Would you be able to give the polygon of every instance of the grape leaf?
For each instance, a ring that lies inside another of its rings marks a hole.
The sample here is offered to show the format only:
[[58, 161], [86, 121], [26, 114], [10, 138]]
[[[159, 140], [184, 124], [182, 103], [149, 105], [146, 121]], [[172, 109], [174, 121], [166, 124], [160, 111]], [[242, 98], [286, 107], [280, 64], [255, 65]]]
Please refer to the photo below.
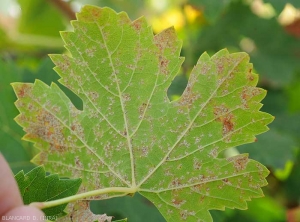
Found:
[[[260, 102], [266, 95], [266, 91], [255, 87], [259, 77], [252, 72], [252, 66], [246, 53], [231, 53], [223, 49], [211, 57], [206, 52], [201, 56], [191, 73], [187, 86], [180, 99], [170, 102], [167, 96], [167, 90], [180, 68], [183, 60], [180, 56], [181, 41], [177, 39], [174, 29], [170, 27], [155, 36], [143, 17], [131, 22], [126, 13], [122, 12], [118, 14], [108, 8], [85, 6], [72, 23], [75, 32], [62, 32], [61, 34], [71, 55], [50, 55], [56, 65], [55, 69], [61, 77], [60, 82], [69, 88], [83, 100], [83, 109], [78, 111], [56, 84], [49, 86], [38, 80], [34, 84], [26, 83], [14, 83], [13, 86], [18, 98], [16, 105], [21, 113], [16, 119], [26, 132], [24, 139], [34, 142], [41, 152], [32, 160], [38, 164], [44, 164], [48, 171], [57, 172], [68, 177], [79, 177], [83, 179], [81, 192], [110, 187], [124, 187], [139, 193], [154, 203], [167, 221], [212, 221], [209, 210], [229, 208], [247, 209], [246, 201], [263, 195], [260, 187], [267, 184], [265, 178], [269, 171], [262, 165], [243, 154], [226, 159], [218, 158], [218, 154], [228, 148], [255, 141], [255, 135], [268, 131], [266, 125], [274, 119], [271, 115], [258, 111], [262, 106]], [[128, 194], [113, 192], [95, 197], [102, 199]]]
[[[81, 184], [81, 179], [59, 179], [58, 175], [54, 174], [46, 176], [44, 168], [41, 166], [36, 167], [26, 174], [22, 171], [16, 174], [15, 176], [24, 204], [29, 204], [33, 202], [40, 202], [54, 200], [59, 199], [70, 196], [76, 194]], [[53, 218], [61, 217], [65, 215], [64, 208], [66, 207], [66, 203], [58, 206], [46, 209], [43, 210], [46, 216]]]

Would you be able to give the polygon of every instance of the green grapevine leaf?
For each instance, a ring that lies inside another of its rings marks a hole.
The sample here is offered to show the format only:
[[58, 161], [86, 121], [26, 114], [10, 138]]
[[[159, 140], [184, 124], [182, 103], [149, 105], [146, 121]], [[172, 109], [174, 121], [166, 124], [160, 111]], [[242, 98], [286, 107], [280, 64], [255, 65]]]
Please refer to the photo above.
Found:
[[[19, 187], [20, 192], [23, 199], [24, 204], [29, 204], [33, 202], [41, 202], [59, 199], [70, 196], [76, 194], [81, 184], [81, 179], [59, 179], [58, 175], [54, 174], [46, 176], [44, 168], [42, 166], [38, 166], [26, 174], [22, 171], [21, 171], [15, 175], [15, 178]], [[46, 209], [43, 210], [46, 216], [53, 217], [53, 218], [60, 217], [65, 215], [64, 208], [66, 207], [66, 203], [58, 206]]]
[[[252, 72], [252, 66], [246, 53], [231, 53], [223, 49], [211, 57], [206, 52], [201, 56], [191, 73], [187, 86], [180, 99], [170, 102], [167, 96], [167, 90], [180, 68], [184, 58], [180, 58], [181, 41], [177, 39], [174, 29], [170, 28], [154, 36], [151, 29], [143, 18], [131, 22], [126, 13], [122, 12], [118, 14], [108, 8], [85, 6], [77, 16], [78, 20], [72, 22], [75, 32], [62, 32], [61, 34], [71, 55], [50, 55], [56, 66], [55, 70], [61, 77], [60, 82], [69, 88], [83, 100], [83, 109], [78, 111], [56, 84], [49, 86], [38, 80], [33, 84], [25, 83], [12, 84], [18, 98], [16, 104], [21, 114], [15, 119], [24, 129], [26, 133], [24, 139], [34, 142], [40, 153], [32, 160], [38, 164], [44, 164], [48, 172], [56, 172], [68, 177], [79, 177], [83, 180], [80, 192], [112, 187], [124, 187], [139, 193], [154, 203], [167, 221], [211, 221], [210, 209], [224, 210], [225, 207], [243, 209], [247, 207], [246, 201], [263, 195], [260, 187], [267, 184], [265, 178], [269, 171], [262, 165], [243, 154], [226, 159], [218, 157], [219, 153], [228, 148], [255, 141], [255, 135], [268, 131], [266, 125], [274, 119], [271, 115], [258, 111], [262, 106], [260, 102], [266, 95], [266, 91], [255, 87], [259, 77]], [[128, 193], [121, 193], [115, 192], [94, 197], [100, 199], [126, 195]]]

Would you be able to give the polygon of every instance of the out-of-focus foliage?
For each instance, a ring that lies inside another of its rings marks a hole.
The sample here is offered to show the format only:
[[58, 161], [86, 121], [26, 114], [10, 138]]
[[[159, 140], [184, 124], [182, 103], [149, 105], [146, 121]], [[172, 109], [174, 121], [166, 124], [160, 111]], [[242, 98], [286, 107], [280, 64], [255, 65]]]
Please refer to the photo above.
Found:
[[[126, 11], [133, 20], [144, 14], [156, 33], [173, 24], [179, 36], [183, 41], [182, 56], [186, 57], [181, 73], [175, 80], [168, 92], [171, 99], [177, 99], [187, 83], [187, 76], [194, 63], [204, 51], [213, 53], [227, 47], [230, 52], [245, 51], [250, 54], [256, 72], [260, 74], [260, 86], [268, 90], [268, 95], [263, 101], [264, 105], [262, 109], [276, 117], [270, 128], [269, 132], [259, 137], [256, 143], [239, 148], [240, 153], [246, 150], [250, 153], [250, 157], [258, 160], [269, 167], [271, 173], [268, 178], [269, 186], [265, 188], [266, 198], [252, 201], [247, 211], [237, 211], [229, 210], [211, 213], [216, 221], [286, 221], [297, 221], [296, 217], [299, 213], [300, 195], [299, 191], [300, 181], [300, 160], [299, 156], [300, 138], [300, 80], [299, 76], [300, 68], [300, 23], [296, 8], [300, 8], [300, 0], [264, 0], [266, 4], [261, 0], [125, 0], [72, 0], [67, 2], [59, 0], [19, 0], [20, 6], [17, 1], [9, 0], [0, 0], [0, 49], [1, 53], [0, 72], [1, 77], [0, 86], [0, 149], [9, 162], [12, 169], [16, 172], [23, 168], [27, 172], [31, 167], [29, 161], [36, 151], [27, 143], [21, 140], [22, 131], [12, 119], [18, 114], [13, 104], [16, 99], [10, 86], [10, 82], [22, 81], [33, 82], [35, 78], [41, 79], [48, 84], [52, 81], [56, 81], [58, 77], [52, 70], [53, 64], [46, 58], [48, 53], [62, 52], [64, 50], [58, 32], [69, 28], [66, 22], [70, 17], [69, 11], [79, 11], [80, 6], [84, 4], [94, 4], [102, 7], [107, 6], [119, 11]], [[154, 209], [139, 196], [115, 199], [108, 202], [94, 202], [91, 209], [96, 213], [106, 212], [113, 213], [121, 219], [125, 217], [124, 208], [128, 212], [134, 212], [134, 216], [128, 217], [129, 221], [164, 221], [150, 212]], [[290, 8], [294, 6], [295, 17], [283, 16], [286, 9], [286, 3], [291, 3]], [[73, 100], [78, 108], [82, 108], [82, 103], [76, 96], [72, 95]], [[53, 2], [59, 3], [64, 2], [67, 8]], [[140, 207], [137, 211], [136, 204]]]
[[1, 79], [0, 84], [0, 114], [0, 148], [2, 153], [10, 163], [10, 166], [15, 173], [23, 169], [25, 172], [33, 166], [29, 161], [32, 156], [32, 145], [27, 142], [21, 140], [23, 132], [13, 119], [18, 113], [18, 112], [13, 102], [16, 98], [12, 89], [9, 83], [16, 81], [22, 81], [22, 74], [20, 70], [11, 62], [5, 62], [0, 60]]
[[288, 3], [289, 3], [293, 5], [298, 8], [300, 8], [300, 1], [296, 0], [290, 0], [286, 1], [282, 0], [265, 0], [265, 2], [269, 3], [273, 4], [272, 5], [279, 14], [284, 8], [287, 2]]
[[[18, 4], [19, 3], [22, 10], [20, 17], [18, 20], [18, 29], [20, 33], [32, 34], [36, 35], [55, 36], [59, 36], [57, 30], [61, 30], [65, 29], [64, 20], [64, 16], [55, 7], [50, 1], [30, 0], [18, 0]], [[50, 25], [44, 25], [46, 24], [52, 24]]]
[[190, 4], [196, 7], [200, 10], [203, 11], [205, 18], [210, 22], [215, 22], [221, 14], [222, 13], [223, 13], [230, 4], [231, 2], [231, 0], [222, 0], [218, 1], [204, 0], [198, 1], [200, 0], [190, 0], [189, 3]]
[[93, 201], [91, 204], [91, 210], [95, 212], [101, 213], [105, 213], [108, 215], [114, 215], [116, 219], [122, 219], [126, 215], [129, 221], [145, 221], [145, 218], [147, 218], [149, 222], [164, 222], [165, 220], [159, 212], [157, 208], [151, 204], [148, 200], [144, 198], [138, 193], [133, 197], [128, 196], [120, 198], [119, 197], [106, 200], [107, 201]]

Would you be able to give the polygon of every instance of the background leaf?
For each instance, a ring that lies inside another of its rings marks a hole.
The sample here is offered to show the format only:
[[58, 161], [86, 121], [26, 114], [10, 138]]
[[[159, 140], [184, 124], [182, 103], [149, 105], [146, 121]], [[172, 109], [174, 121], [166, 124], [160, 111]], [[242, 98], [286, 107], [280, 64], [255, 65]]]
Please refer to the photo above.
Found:
[[202, 1], [196, 0], [189, 0], [189, 1], [191, 4], [196, 6], [203, 10], [205, 16], [209, 21], [214, 22], [217, 20], [217, 19], [231, 2], [233, 0], [223, 0], [219, 1], [209, 0], [200, 0]]
[[[256, 143], [249, 145], [242, 146], [238, 149], [242, 152], [249, 152], [251, 158], [255, 159], [260, 162], [267, 166], [271, 167], [275, 169], [282, 169], [285, 167], [285, 163], [290, 160], [291, 161], [295, 161], [294, 154], [297, 149], [297, 143], [292, 137], [281, 132], [276, 131], [276, 128], [262, 135], [258, 136], [258, 139]], [[275, 153], [272, 155], [267, 155], [270, 153]]]
[[294, 7], [299, 8], [300, 8], [300, 4], [299, 1], [295, 0], [281, 1], [283, 0], [264, 0], [264, 2], [271, 3], [271, 4], [279, 14], [284, 8], [287, 3], [292, 4]]
[[[299, 39], [290, 35], [284, 31], [283, 27], [277, 22], [276, 18], [266, 19], [261, 18], [254, 14], [249, 7], [240, 1], [233, 2], [221, 19], [214, 25], [207, 26], [201, 31], [193, 49], [194, 50], [199, 53], [209, 49], [213, 51], [217, 51], [221, 48], [227, 47], [233, 50], [247, 50], [240, 45], [243, 39], [250, 40], [251, 44], [246, 42], [246, 45], [252, 45], [253, 48], [249, 51], [252, 61], [255, 65], [255, 69], [261, 74], [262, 79], [266, 79], [277, 87], [280, 85], [286, 85], [292, 81], [294, 72], [295, 70], [299, 69]], [[201, 42], [201, 44], [197, 44], [197, 42]]]
[[165, 220], [154, 205], [148, 200], [139, 194], [138, 193], [131, 197], [129, 196], [112, 198], [107, 200], [99, 200], [91, 202], [91, 211], [101, 213], [105, 213], [109, 215], [114, 215], [114, 220], [123, 218], [125, 215], [128, 219], [128, 221], [133, 222], [146, 221], [144, 220], [159, 222], [164, 222]]
[[59, 36], [58, 30], [65, 30], [65, 20], [64, 16], [60, 12], [56, 10], [54, 5], [50, 1], [44, 0], [18, 0], [19, 4], [22, 9], [21, 16], [19, 22], [19, 32], [28, 34], [37, 35], [55, 36]]
[[[46, 176], [46, 172], [42, 166], [38, 166], [26, 174], [22, 171], [21, 171], [15, 175], [15, 178], [19, 187], [20, 192], [23, 199], [24, 204], [29, 204], [33, 202], [41, 202], [59, 199], [70, 196], [76, 194], [78, 190], [81, 183], [81, 179], [59, 179], [58, 175], [54, 174]], [[63, 211], [67, 204], [63, 204], [58, 206], [42, 210], [46, 214], [44, 215], [54, 218], [60, 217], [65, 215], [65, 212]]]
[[20, 71], [11, 61], [6, 63], [0, 58], [0, 74], [1, 78], [0, 85], [0, 114], [0, 148], [1, 152], [5, 157], [9, 164], [13, 172], [17, 172], [21, 170], [28, 171], [34, 166], [28, 161], [33, 157], [33, 150], [31, 144], [27, 142], [21, 140], [22, 134], [22, 129], [16, 123], [13, 119], [18, 114], [18, 110], [16, 108], [13, 104], [16, 98], [11, 87], [10, 83], [16, 81], [21, 81], [22, 79]]

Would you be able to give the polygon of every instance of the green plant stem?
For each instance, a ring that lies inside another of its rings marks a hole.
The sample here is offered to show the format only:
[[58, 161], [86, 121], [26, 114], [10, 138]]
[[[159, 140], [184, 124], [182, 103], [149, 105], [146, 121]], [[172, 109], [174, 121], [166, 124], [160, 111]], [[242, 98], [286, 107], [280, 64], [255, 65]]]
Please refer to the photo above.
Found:
[[18, 33], [18, 34], [11, 36], [10, 36], [12, 40], [13, 41], [19, 44], [24, 45], [33, 46], [37, 46], [51, 48], [62, 48], [63, 46], [63, 41], [58, 37], [54, 37], [38, 35], [22, 34]]
[[138, 188], [134, 187], [130, 188], [122, 187], [109, 187], [111, 188], [107, 188], [95, 190], [79, 194], [64, 198], [56, 200], [45, 202], [34, 202], [29, 205], [36, 207], [40, 209], [48, 208], [71, 202], [93, 196], [110, 193], [119, 193], [132, 194], [136, 192]]

